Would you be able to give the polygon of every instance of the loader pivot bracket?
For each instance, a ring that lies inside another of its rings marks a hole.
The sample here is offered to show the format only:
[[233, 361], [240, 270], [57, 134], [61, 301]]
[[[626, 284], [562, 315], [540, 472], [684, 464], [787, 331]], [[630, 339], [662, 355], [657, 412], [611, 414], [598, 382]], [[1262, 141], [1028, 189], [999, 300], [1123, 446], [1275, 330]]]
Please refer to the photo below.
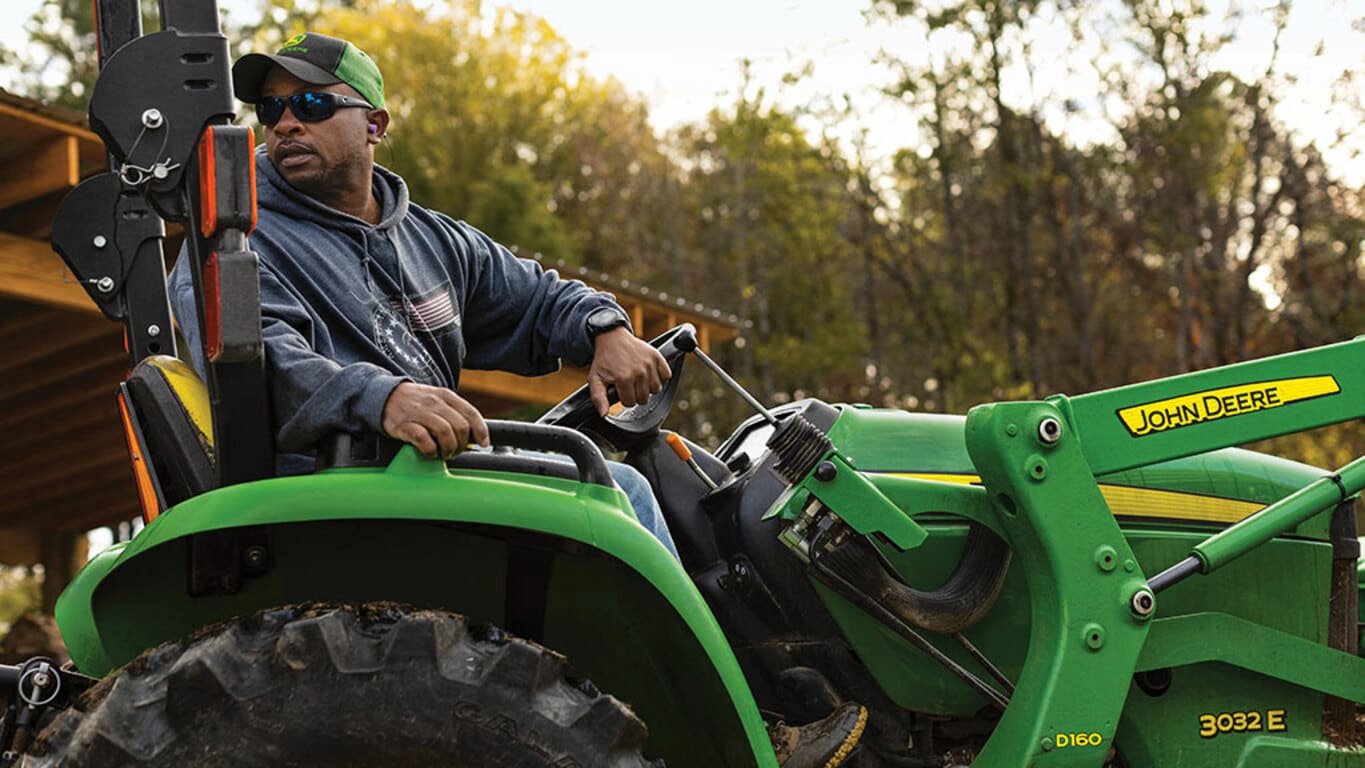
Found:
[[229, 55], [226, 37], [215, 33], [184, 33], [174, 28], [134, 39], [117, 50], [106, 62], [94, 89], [89, 110], [90, 126], [104, 141], [118, 167], [118, 175], [127, 186], [145, 186], [162, 212], [176, 219], [184, 216], [184, 201], [179, 193], [183, 174], [190, 165], [206, 124], [218, 118], [231, 119], [234, 111], [228, 65]]
[[136, 285], [128, 280], [140, 261], [155, 262], [154, 267], [161, 267], [160, 243], [165, 234], [164, 221], [149, 209], [145, 200], [136, 190], [126, 189], [115, 173], [102, 173], [84, 180], [62, 201], [54, 222], [53, 246], [102, 312], [111, 320], [122, 320], [131, 315], [148, 318], [148, 322], [160, 322], [161, 329], [169, 329], [169, 314], [159, 318], [149, 314], [157, 308], [153, 301], [144, 307], [129, 306], [139, 298], [125, 291], [125, 284]]

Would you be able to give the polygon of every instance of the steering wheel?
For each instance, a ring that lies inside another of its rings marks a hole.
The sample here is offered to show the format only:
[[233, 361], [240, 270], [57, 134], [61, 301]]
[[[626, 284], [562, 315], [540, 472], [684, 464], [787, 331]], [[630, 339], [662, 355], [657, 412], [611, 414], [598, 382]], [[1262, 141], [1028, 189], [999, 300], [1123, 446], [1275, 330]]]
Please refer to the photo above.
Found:
[[[651, 396], [649, 400], [605, 417], [599, 416], [586, 384], [541, 416], [535, 423], [572, 428], [599, 437], [618, 450], [629, 450], [640, 443], [657, 435], [674, 402], [686, 353], [697, 349], [696, 332], [692, 324], [684, 323], [667, 331], [650, 342], [664, 357], [671, 370], [671, 376], [660, 392]], [[610, 403], [620, 402], [614, 385], [607, 388], [607, 396]]]

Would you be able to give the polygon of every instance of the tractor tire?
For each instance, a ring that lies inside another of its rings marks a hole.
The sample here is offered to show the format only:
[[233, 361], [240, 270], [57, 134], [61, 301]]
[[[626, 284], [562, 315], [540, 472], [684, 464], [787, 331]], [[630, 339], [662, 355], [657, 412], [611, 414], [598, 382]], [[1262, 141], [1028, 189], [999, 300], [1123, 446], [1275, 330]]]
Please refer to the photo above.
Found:
[[304, 605], [270, 610], [205, 629], [190, 639], [152, 649], [87, 692], [75, 706], [57, 716], [40, 734], [23, 766], [452, 766], [472, 768], [632, 768], [663, 765], [641, 757], [647, 729], [625, 704], [565, 675], [565, 658], [534, 643], [505, 635], [499, 629], [472, 629], [460, 615], [384, 604], [358, 606]]

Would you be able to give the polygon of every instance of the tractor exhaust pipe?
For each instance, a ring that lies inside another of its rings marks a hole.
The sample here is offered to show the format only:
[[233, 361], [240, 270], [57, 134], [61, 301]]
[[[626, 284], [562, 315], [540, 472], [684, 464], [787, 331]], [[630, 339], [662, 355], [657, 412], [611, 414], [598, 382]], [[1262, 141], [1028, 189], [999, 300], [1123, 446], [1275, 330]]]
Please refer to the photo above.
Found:
[[978, 623], [991, 609], [1000, 593], [1011, 557], [1011, 551], [1007, 544], [985, 526], [971, 522], [963, 556], [950, 576], [940, 588], [928, 591], [916, 589], [902, 581], [891, 564], [870, 540], [861, 536], [854, 536], [819, 558], [822, 564], [909, 625], [941, 634], [956, 634]]

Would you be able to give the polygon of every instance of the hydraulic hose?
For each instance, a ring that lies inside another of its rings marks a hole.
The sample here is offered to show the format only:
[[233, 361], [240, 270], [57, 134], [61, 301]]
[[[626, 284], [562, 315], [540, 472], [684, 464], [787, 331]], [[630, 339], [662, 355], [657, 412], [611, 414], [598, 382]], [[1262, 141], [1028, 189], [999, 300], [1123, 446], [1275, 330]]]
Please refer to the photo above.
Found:
[[942, 634], [958, 633], [976, 624], [990, 611], [1000, 593], [1011, 557], [1011, 551], [1005, 542], [984, 526], [974, 522], [970, 526], [963, 555], [953, 572], [941, 587], [930, 591], [915, 589], [900, 579], [894, 568], [870, 540], [856, 535], [820, 558], [821, 563], [911, 626]]

